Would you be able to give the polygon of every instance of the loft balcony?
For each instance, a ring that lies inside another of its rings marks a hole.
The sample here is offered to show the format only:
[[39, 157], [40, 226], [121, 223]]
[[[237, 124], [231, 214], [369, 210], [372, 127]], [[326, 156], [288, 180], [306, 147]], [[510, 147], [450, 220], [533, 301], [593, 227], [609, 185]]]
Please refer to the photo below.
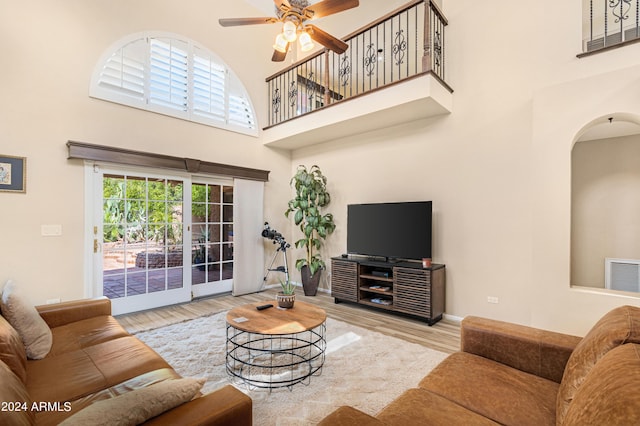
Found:
[[264, 145], [277, 148], [294, 149], [419, 119], [450, 113], [452, 109], [452, 89], [445, 83], [445, 30], [447, 19], [432, 0], [420, 0], [411, 2], [344, 38], [349, 47], [345, 53], [340, 54], [324, 49], [266, 79], [270, 102], [267, 127], [264, 128]]
[[634, 43], [640, 42], [640, 0], [587, 0], [583, 0], [583, 52], [577, 56], [582, 57]]

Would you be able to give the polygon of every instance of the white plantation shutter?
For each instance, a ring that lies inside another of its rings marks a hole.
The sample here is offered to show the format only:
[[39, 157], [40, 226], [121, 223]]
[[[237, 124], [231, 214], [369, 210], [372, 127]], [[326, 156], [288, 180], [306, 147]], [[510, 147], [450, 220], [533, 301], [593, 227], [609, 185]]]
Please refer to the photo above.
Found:
[[244, 97], [233, 95], [229, 95], [229, 105], [228, 109], [229, 113], [229, 123], [239, 126], [249, 128], [255, 128], [255, 123], [253, 117], [253, 112], [248, 101]]
[[232, 71], [213, 53], [191, 41], [175, 35], [145, 33], [130, 36], [120, 41], [107, 51], [94, 70], [89, 96], [217, 127], [257, 136], [257, 124], [254, 110], [245, 88]]
[[194, 55], [193, 72], [193, 92], [194, 114], [223, 122], [225, 121], [226, 111], [226, 103], [225, 99], [226, 89], [226, 71], [224, 67], [202, 54], [201, 49], [197, 49]]
[[189, 46], [185, 43], [177, 40], [162, 40], [150, 38], [150, 63], [149, 86], [149, 102], [155, 104], [174, 109], [183, 111], [187, 111], [188, 73], [189, 71], [187, 50]]
[[117, 51], [110, 56], [101, 70], [99, 82], [100, 86], [105, 88], [142, 101], [144, 101], [146, 42], [143, 38], [130, 43]]

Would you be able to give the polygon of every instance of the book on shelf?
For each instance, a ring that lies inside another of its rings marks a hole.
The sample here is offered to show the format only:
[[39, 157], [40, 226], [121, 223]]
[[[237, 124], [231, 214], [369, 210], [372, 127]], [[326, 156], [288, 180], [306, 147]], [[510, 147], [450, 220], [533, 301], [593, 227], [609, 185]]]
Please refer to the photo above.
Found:
[[370, 290], [371, 289], [382, 291], [390, 291], [391, 289], [391, 287], [387, 286], [375, 285], [369, 286]]
[[387, 306], [392, 305], [392, 300], [383, 298], [373, 298], [369, 300], [373, 303], [374, 303]]

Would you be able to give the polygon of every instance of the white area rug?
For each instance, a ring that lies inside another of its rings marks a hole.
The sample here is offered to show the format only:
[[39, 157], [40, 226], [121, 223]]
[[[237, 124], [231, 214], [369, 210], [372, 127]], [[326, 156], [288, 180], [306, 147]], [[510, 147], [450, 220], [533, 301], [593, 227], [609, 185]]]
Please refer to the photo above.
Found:
[[[327, 345], [326, 358], [321, 375], [312, 377], [309, 384], [297, 384], [291, 389], [246, 391], [242, 386], [237, 387], [253, 399], [254, 426], [271, 425], [285, 426], [313, 425], [341, 405], [351, 405], [369, 414], [374, 415], [404, 391], [415, 386], [429, 371], [445, 358], [446, 354], [412, 343], [327, 318]], [[225, 369], [226, 313], [212, 315], [139, 333], [136, 336], [155, 350], [183, 376], [207, 378], [203, 391], [205, 394], [230, 382]]]

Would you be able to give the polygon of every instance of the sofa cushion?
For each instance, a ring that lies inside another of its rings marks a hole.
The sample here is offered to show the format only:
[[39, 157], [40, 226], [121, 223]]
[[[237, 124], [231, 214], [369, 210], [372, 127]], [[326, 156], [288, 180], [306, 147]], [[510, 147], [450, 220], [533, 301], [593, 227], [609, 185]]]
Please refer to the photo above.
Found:
[[640, 343], [640, 307], [622, 306], [609, 312], [598, 321], [577, 346], [568, 360], [558, 394], [557, 409], [558, 424], [562, 423], [575, 394], [591, 370], [601, 358], [611, 350], [626, 343]]
[[61, 326], [52, 328], [53, 344], [49, 356], [55, 355], [80, 349], [122, 337], [130, 335], [113, 317], [106, 315], [102, 315], [74, 322]]
[[634, 344], [625, 344], [610, 351], [600, 359], [587, 375], [579, 389], [575, 393], [573, 400], [568, 408], [562, 425], [571, 426], [579, 426], [588, 424], [595, 425], [640, 425], [640, 411], [638, 407], [640, 403], [640, 345]]
[[427, 418], [429, 426], [472, 425], [498, 425], [498, 424], [457, 404], [431, 392], [425, 389], [410, 389], [383, 409], [376, 417], [385, 424], [406, 425], [415, 425], [423, 423]]
[[507, 425], [526, 425], [539, 426], [555, 424], [555, 406], [559, 383], [539, 377], [473, 354], [459, 352], [451, 355], [434, 368], [431, 373], [420, 382], [419, 386], [496, 422]]
[[[153, 370], [170, 367], [159, 355], [135, 337], [127, 336], [91, 346], [78, 350], [47, 357], [41, 360], [31, 360], [27, 362], [27, 388], [34, 400], [60, 402], [71, 401], [99, 391]], [[54, 382], [58, 386], [50, 386]]]
[[21, 295], [16, 286], [12, 281], [8, 281], [5, 285], [0, 303], [0, 307], [2, 314], [18, 332], [24, 344], [27, 356], [31, 359], [41, 359], [45, 357], [51, 348], [52, 344], [52, 336], [51, 331], [46, 323], [38, 313], [34, 306], [28, 303], [25, 298]]
[[0, 416], [2, 425], [13, 425], [17, 426], [34, 424], [34, 417], [32, 409], [32, 401], [23, 383], [9, 368], [6, 364], [0, 361], [0, 402], [13, 405], [4, 406]]
[[26, 383], [26, 354], [24, 346], [18, 332], [0, 315], [0, 361], [4, 362], [19, 379], [24, 383]]
[[35, 401], [52, 402], [63, 402], [70, 401], [108, 387], [106, 379], [90, 357], [82, 351], [71, 352], [38, 360], [28, 360], [27, 365], [27, 382], [26, 386], [31, 396]]
[[135, 390], [113, 398], [94, 403], [59, 424], [68, 426], [72, 425], [119, 424], [133, 425], [139, 424], [164, 412], [193, 399], [199, 392], [206, 379], [182, 378], [183, 379], [168, 380], [143, 388]]
[[35, 416], [37, 426], [56, 426], [65, 419], [96, 402], [108, 399], [148, 386], [167, 380], [181, 378], [173, 369], [168, 368], [164, 369], [156, 370], [135, 377], [119, 384], [104, 389], [75, 400], [70, 401], [69, 410], [38, 411]]
[[100, 370], [107, 381], [108, 386], [113, 386], [131, 378], [154, 370], [171, 367], [164, 359], [149, 347], [133, 336], [127, 336], [85, 348], [82, 350], [91, 358], [93, 362]]

